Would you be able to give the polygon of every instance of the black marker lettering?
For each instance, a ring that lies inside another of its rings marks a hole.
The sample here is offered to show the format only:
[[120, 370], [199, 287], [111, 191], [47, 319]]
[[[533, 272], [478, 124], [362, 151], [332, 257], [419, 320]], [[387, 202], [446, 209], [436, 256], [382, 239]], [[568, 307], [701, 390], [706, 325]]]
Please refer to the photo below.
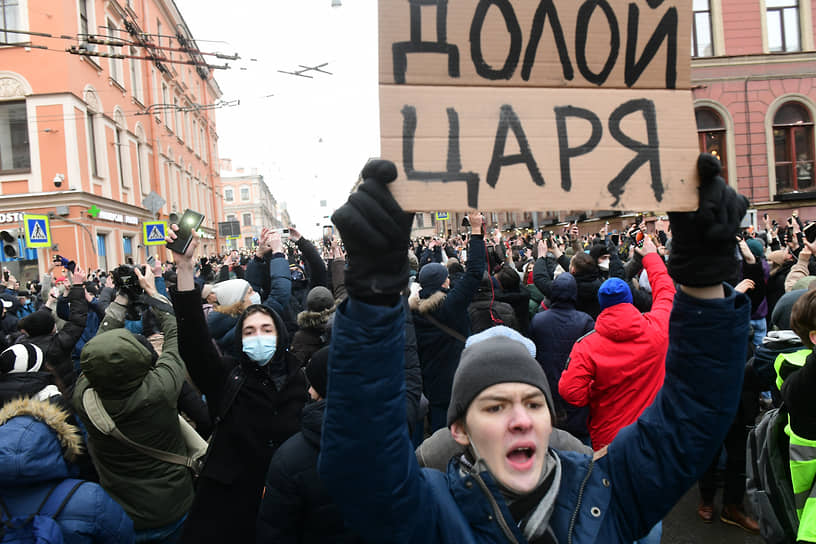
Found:
[[655, 9], [659, 7], [663, 2], [663, 0], [647, 0], [648, 5], [651, 9]]
[[[568, 192], [571, 191], [572, 185], [570, 163], [571, 158], [590, 153], [600, 142], [602, 134], [602, 125], [600, 119], [590, 110], [572, 106], [554, 107], [556, 119], [558, 138], [562, 189]], [[574, 117], [583, 119], [589, 122], [592, 128], [592, 133], [588, 141], [578, 147], [569, 147], [567, 128], [567, 117]]]
[[[447, 19], [447, 8], [448, 0], [409, 0], [410, 7], [411, 29], [410, 41], [404, 42], [397, 42], [392, 45], [394, 82], [398, 84], [404, 84], [407, 67], [407, 54], [412, 53], [433, 53], [446, 54], [448, 58], [448, 76], [455, 79], [460, 76], [459, 69], [459, 51], [456, 45], [448, 44], [446, 31]], [[428, 41], [422, 41], [421, 32], [422, 25], [421, 10], [422, 6], [436, 6], [436, 26], [437, 38], [436, 42]]]
[[[606, 0], [586, 0], [579, 10], [576, 25], [576, 62], [581, 73], [588, 82], [601, 85], [605, 82], [614, 66], [620, 49], [620, 37], [617, 19], [611, 7]], [[602, 70], [597, 74], [591, 71], [587, 64], [586, 53], [589, 23], [596, 7], [600, 7], [606, 16], [610, 31], [610, 53]]]
[[[649, 163], [653, 189], [657, 202], [662, 201], [664, 190], [660, 165], [660, 160], [656, 110], [653, 101], [646, 99], [635, 99], [624, 103], [612, 112], [609, 119], [609, 130], [615, 140], [625, 147], [638, 153], [608, 185], [608, 190], [615, 198], [614, 207], [620, 203], [620, 196], [625, 192], [625, 184], [640, 167], [647, 162]], [[643, 143], [635, 140], [624, 134], [620, 128], [621, 121], [627, 116], [638, 111], [642, 113], [645, 121], [648, 143]]]
[[645, 69], [657, 53], [662, 43], [666, 40], [667, 46], [667, 54], [665, 74], [666, 82], [666, 88], [671, 89], [676, 88], [677, 71], [677, 47], [678, 15], [675, 6], [668, 9], [644, 48], [643, 53], [639, 60], [635, 62], [638, 34], [639, 8], [635, 3], [629, 4], [625, 71], [625, 82], [628, 87], [632, 87], [637, 81]]
[[532, 25], [530, 40], [527, 47], [522, 68], [522, 77], [525, 81], [529, 80], [534, 63], [538, 46], [542, 35], [545, 21], [549, 20], [555, 43], [561, 61], [564, 78], [569, 81], [573, 80], [574, 72], [569, 57], [562, 27], [552, 0], [541, 0], [534, 17]]
[[417, 125], [417, 112], [414, 106], [405, 105], [401, 111], [403, 116], [403, 165], [408, 180], [423, 181], [439, 181], [443, 182], [462, 181], [467, 182], [467, 194], [468, 206], [472, 208], [478, 208], [479, 174], [472, 172], [462, 172], [461, 158], [459, 144], [459, 122], [458, 115], [454, 108], [446, 108], [449, 122], [449, 133], [446, 172], [416, 171], [414, 167], [414, 143]]
[[[521, 27], [511, 4], [509, 0], [480, 0], [473, 18], [470, 31], [471, 54], [476, 71], [481, 77], [490, 80], [511, 79], [520, 59], [522, 44]], [[510, 48], [504, 66], [498, 70], [493, 69], [485, 60], [482, 49], [482, 30], [488, 10], [492, 4], [498, 7], [504, 19], [506, 27], [511, 39]]]
[[[487, 183], [492, 187], [496, 186], [502, 167], [521, 163], [526, 164], [531, 177], [536, 185], [543, 186], [545, 182], [530, 149], [527, 139], [518, 117], [510, 105], [502, 105], [501, 112], [493, 152], [487, 175]], [[508, 131], [508, 129], [512, 129], [519, 145], [520, 151], [518, 155], [504, 155]]]

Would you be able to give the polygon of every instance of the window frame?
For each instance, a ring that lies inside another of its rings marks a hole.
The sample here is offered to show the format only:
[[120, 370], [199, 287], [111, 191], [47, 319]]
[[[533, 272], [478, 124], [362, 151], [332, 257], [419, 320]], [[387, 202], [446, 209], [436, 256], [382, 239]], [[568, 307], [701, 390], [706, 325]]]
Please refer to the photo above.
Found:
[[252, 226], [253, 218], [253, 214], [250, 212], [243, 212], [241, 218], [241, 222], [243, 227], [250, 227]]
[[[764, 21], [766, 30], [766, 44], [768, 53], [773, 54], [795, 52], [800, 52], [804, 50], [803, 45], [804, 38], [802, 28], [802, 18], [803, 12], [800, 0], [791, 0], [796, 4], [793, 6], [777, 6], [769, 7], [765, 1]], [[785, 23], [785, 12], [789, 10], [795, 10], [796, 14], [796, 22], [794, 28], [798, 36], [798, 49], [789, 49], [787, 45], [787, 38], [788, 34], [786, 31], [787, 27]], [[777, 50], [771, 48], [770, 37], [770, 31], [771, 27], [769, 17], [769, 12], [775, 12], [779, 14], [779, 20], [781, 39], [781, 49]]]
[[[692, 10], [692, 34], [691, 41], [692, 49], [691, 58], [705, 58], [715, 56], [714, 35], [714, 21], [711, 0], [707, 0], [708, 10]], [[711, 55], [702, 55], [699, 51], [698, 38], [697, 15], [708, 13], [708, 24], [709, 42], [711, 50]]]
[[235, 201], [234, 194], [234, 189], [231, 187], [225, 187], [224, 192], [224, 198], [225, 202], [227, 202], [231, 203]]
[[[814, 153], [814, 117], [807, 105], [795, 100], [787, 100], [781, 102], [774, 110], [771, 119], [771, 143], [770, 147], [773, 160], [774, 184], [775, 194], [780, 195], [809, 193], [816, 192], [816, 182], [813, 178], [814, 164], [816, 160], [816, 153]], [[803, 190], [799, 188], [799, 169], [797, 165], [796, 137], [794, 131], [798, 128], [804, 128], [808, 129], [811, 182], [811, 186]], [[798, 106], [808, 117], [809, 121], [801, 123], [776, 123], [775, 118], [784, 107], [792, 104]], [[791, 174], [790, 188], [784, 192], [780, 191], [779, 186], [780, 182], [775, 170], [780, 166], [789, 166]], [[777, 130], [785, 130], [785, 138], [786, 160], [780, 161], [777, 156], [775, 134]]]
[[[2, 169], [2, 162], [0, 162], [0, 175], [27, 173], [32, 171], [32, 165], [31, 148], [32, 144], [28, 118], [27, 101], [24, 98], [20, 99], [16, 99], [0, 101], [0, 109], [10, 108], [16, 105], [21, 105], [24, 116], [24, 122], [26, 141], [26, 150], [28, 167], [13, 168], [15, 157], [13, 145], [11, 150], [12, 168]], [[10, 121], [10, 115], [5, 115], [2, 117], [9, 117]]]
[[[240, 202], [250, 202], [251, 200], [251, 188], [247, 185], [242, 185], [239, 189]], [[247, 196], [248, 197], [244, 198], [244, 192], [246, 189]]]

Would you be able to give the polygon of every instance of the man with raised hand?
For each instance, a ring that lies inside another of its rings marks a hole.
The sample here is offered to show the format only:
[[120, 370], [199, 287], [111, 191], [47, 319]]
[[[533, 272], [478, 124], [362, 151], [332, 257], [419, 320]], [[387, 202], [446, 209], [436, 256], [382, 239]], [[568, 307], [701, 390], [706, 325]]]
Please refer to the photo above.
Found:
[[747, 298], [721, 282], [734, 268], [734, 236], [748, 203], [725, 184], [713, 157], [704, 154], [698, 162], [701, 182], [699, 211], [671, 215], [676, 246], [669, 272], [681, 285], [672, 310], [666, 384], [635, 424], [623, 429], [608, 449], [593, 456], [549, 449], [553, 407], [546, 378], [525, 342], [507, 335], [484, 336], [464, 350], [454, 380], [447, 421], [454, 439], [466, 448], [466, 454], [451, 460], [447, 473], [419, 468], [404, 426], [403, 343], [404, 311], [398, 296], [408, 278], [407, 246], [413, 217], [401, 209], [386, 186], [398, 176], [394, 163], [374, 160], [363, 169], [364, 183], [333, 216], [350, 256], [345, 276], [349, 297], [336, 312], [329, 362], [328, 395], [319, 465], [322, 480], [343, 513], [346, 524], [368, 542], [434, 542], [629, 543], [644, 536], [657, 521], [663, 518], [705, 469], [728, 429], [739, 397], [750, 308]]

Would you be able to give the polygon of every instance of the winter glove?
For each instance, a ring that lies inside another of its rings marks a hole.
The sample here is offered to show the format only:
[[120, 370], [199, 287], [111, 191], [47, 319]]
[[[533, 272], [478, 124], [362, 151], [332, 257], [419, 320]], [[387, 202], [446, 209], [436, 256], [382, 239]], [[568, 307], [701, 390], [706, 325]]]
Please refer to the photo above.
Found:
[[404, 212], [386, 186], [398, 176], [395, 164], [385, 160], [376, 160], [368, 163], [363, 170], [361, 176], [364, 180], [358, 190], [350, 196], [347, 202], [332, 214], [332, 221], [339, 231], [348, 256], [345, 272], [345, 286], [349, 296], [371, 304], [386, 305], [396, 304], [400, 293], [407, 285], [409, 274], [408, 250], [413, 214]]
[[672, 246], [668, 267], [669, 274], [677, 282], [685, 286], [698, 287], [716, 285], [733, 276], [737, 266], [736, 250], [736, 238], [740, 223], [748, 208], [748, 200], [728, 186], [721, 176], [721, 163], [711, 154], [700, 154], [697, 164], [700, 180], [699, 195], [699, 209], [695, 212], [669, 213], [672, 234]]

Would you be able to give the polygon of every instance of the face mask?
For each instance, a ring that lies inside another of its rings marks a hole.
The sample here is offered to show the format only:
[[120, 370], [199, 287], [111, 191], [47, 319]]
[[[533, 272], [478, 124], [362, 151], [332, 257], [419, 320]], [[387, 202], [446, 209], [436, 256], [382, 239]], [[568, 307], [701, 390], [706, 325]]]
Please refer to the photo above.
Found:
[[252, 360], [260, 366], [265, 366], [272, 358], [276, 351], [276, 343], [277, 337], [274, 335], [256, 335], [242, 339], [243, 352]]
[[250, 295], [249, 299], [251, 304], [255, 305], [256, 304], [261, 304], [261, 298], [259, 294], [255, 292], [254, 292]]
[[598, 263], [599, 268], [604, 271], [608, 271], [609, 269], [609, 261], [607, 260], [603, 260]]

